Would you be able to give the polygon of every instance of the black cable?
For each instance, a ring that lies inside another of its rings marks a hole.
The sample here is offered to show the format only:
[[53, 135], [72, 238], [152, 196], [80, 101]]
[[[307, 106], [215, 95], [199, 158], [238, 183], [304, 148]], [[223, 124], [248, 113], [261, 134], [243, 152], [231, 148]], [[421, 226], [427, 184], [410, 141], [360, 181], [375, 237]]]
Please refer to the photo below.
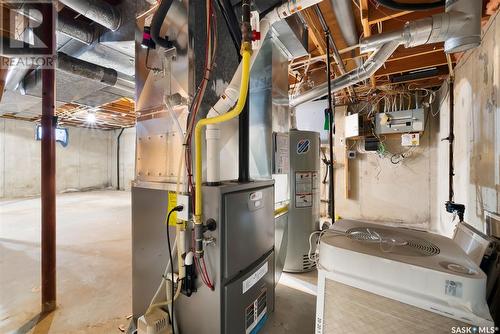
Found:
[[172, 47], [172, 43], [168, 39], [168, 37], [164, 38], [160, 37], [161, 28], [168, 12], [174, 0], [162, 0], [158, 8], [153, 17], [151, 24], [151, 37], [156, 44], [164, 48], [168, 49]]
[[423, 11], [443, 7], [445, 6], [445, 0], [440, 0], [435, 2], [429, 3], [401, 3], [394, 0], [375, 0], [376, 2], [385, 7], [393, 10], [404, 11]]
[[[172, 281], [171, 288], [171, 315], [170, 313], [171, 319], [172, 333], [175, 334], [174, 317], [174, 298], [175, 294], [174, 277], [174, 265], [170, 240], [170, 235], [169, 231], [170, 227], [169, 228], [170, 217], [173, 212], [183, 211], [183, 207], [184, 206], [180, 205], [175, 207], [170, 210], [167, 216], [167, 240], [168, 246], [169, 258], [171, 265], [171, 283]], [[180, 280], [177, 284], [181, 284]], [[180, 256], [180, 254], [177, 255]]]
[[238, 20], [230, 3], [228, 0], [217, 0], [217, 4], [220, 10], [221, 11], [232, 40], [235, 48], [238, 55], [238, 59], [240, 59], [241, 39], [242, 39], [241, 32]]
[[330, 158], [329, 173], [330, 181], [329, 194], [330, 214], [333, 224], [335, 221], [335, 191], [334, 184], [335, 180], [334, 167], [334, 136], [335, 132], [334, 125], [334, 118], [335, 102], [332, 96], [333, 93], [331, 83], [331, 76], [330, 41], [330, 31], [325, 29], [325, 37], [327, 52], [327, 72], [328, 94], [328, 104], [329, 132], [329, 152]]

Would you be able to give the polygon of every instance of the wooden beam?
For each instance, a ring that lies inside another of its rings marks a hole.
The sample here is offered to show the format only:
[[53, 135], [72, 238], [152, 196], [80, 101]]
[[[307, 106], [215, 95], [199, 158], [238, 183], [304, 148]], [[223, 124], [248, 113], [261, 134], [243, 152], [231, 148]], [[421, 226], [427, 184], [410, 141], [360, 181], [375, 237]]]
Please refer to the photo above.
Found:
[[405, 59], [427, 55], [431, 55], [434, 53], [440, 53], [444, 52], [444, 48], [443, 43], [437, 43], [435, 44], [423, 45], [411, 48], [405, 48], [404, 46], [400, 46], [387, 61], [387, 63], [394, 61]]
[[500, 8], [500, 0], [490, 0], [487, 4], [485, 13], [490, 16], [494, 15], [496, 11]]
[[369, 0], [360, 0], [359, 5], [361, 22], [363, 29], [363, 33], [365, 38], [371, 36], [371, 27], [369, 21]]
[[389, 32], [402, 29], [407, 21], [413, 21], [444, 12], [442, 8], [435, 9], [426, 11], [419, 11], [409, 12], [408, 14], [389, 20], [384, 21], [382, 25], [384, 31]]
[[397, 11], [386, 8], [380, 9], [382, 8], [377, 8], [373, 6], [370, 6], [369, 9], [369, 22], [367, 22], [371, 25], [374, 25], [382, 22], [400, 17], [412, 13], [412, 11]]
[[412, 57], [411, 60], [406, 59], [402, 59], [386, 63], [385, 67], [382, 68], [375, 73], [375, 77], [385, 76], [412, 71], [438, 66], [447, 65], [447, 61], [446, 57], [444, 53], [439, 52], [431, 55], [427, 55], [416, 57]]
[[[363, 29], [363, 33], [365, 38], [371, 36], [371, 27], [369, 23], [369, 0], [360, 0], [359, 2], [359, 6], [361, 22]], [[372, 87], [376, 87], [376, 80], [375, 76], [371, 76], [370, 80]]]
[[310, 27], [308, 36], [314, 44], [320, 55], [322, 55], [326, 53], [324, 48], [323, 45], [323, 35], [321, 31], [317, 28], [317, 24], [314, 19], [316, 14], [308, 9], [307, 9], [303, 11], [304, 17], [306, 21], [308, 26]]

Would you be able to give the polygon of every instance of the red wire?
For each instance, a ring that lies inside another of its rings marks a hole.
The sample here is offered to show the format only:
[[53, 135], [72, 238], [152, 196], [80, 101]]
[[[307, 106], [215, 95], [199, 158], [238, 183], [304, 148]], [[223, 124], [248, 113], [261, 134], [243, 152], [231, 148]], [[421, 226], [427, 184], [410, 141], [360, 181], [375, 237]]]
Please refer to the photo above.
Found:
[[[209, 3], [209, 10], [207, 20], [207, 35], [205, 49], [205, 57], [204, 76], [197, 90], [192, 106], [192, 116], [188, 128], [188, 132], [186, 142], [186, 166], [188, 177], [188, 190], [192, 195], [195, 191], [192, 176], [191, 144], [191, 143], [195, 120], [199, 110], [204, 93], [208, 84], [208, 75], [212, 68], [209, 68], [209, 58], [210, 56], [208, 52], [209, 48], [208, 46], [212, 44], [212, 35], [213, 29], [216, 25], [215, 20], [212, 20], [213, 10], [213, 4], [211, 0]], [[196, 205], [194, 196], [191, 196], [192, 200], [192, 207]], [[214, 58], [214, 52], [211, 56]]]
[[210, 288], [213, 289], [213, 285], [210, 278], [209, 279], [209, 275], [206, 267], [206, 263], [203, 257], [202, 259], [202, 263], [204, 272], [208, 281], [209, 285]]

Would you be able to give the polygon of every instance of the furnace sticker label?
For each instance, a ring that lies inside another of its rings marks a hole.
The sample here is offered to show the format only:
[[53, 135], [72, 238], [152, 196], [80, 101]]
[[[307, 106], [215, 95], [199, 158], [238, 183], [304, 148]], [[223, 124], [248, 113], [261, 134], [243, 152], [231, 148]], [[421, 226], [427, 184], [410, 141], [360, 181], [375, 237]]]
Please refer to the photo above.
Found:
[[243, 291], [243, 295], [246, 292], [256, 284], [268, 271], [268, 262], [267, 262], [262, 266], [253, 274], [250, 277], [243, 281], [242, 287]]

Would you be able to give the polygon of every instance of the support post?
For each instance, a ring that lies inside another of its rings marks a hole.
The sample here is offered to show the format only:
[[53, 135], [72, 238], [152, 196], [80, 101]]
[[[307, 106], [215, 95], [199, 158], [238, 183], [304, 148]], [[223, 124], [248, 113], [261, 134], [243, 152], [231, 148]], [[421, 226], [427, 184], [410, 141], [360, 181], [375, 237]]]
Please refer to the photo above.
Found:
[[[41, 283], [42, 305], [42, 313], [52, 312], [56, 307], [56, 183], [55, 130], [56, 124], [54, 111], [55, 105], [55, 62], [53, 67], [42, 69], [42, 117], [41, 121], [42, 129], [41, 152], [41, 254]], [[46, 11], [43, 16], [45, 20], [51, 21], [43, 24], [44, 28], [43, 34], [45, 35], [52, 51], [55, 51], [55, 22], [54, 18], [55, 12], [51, 6], [43, 6], [43, 10]]]

